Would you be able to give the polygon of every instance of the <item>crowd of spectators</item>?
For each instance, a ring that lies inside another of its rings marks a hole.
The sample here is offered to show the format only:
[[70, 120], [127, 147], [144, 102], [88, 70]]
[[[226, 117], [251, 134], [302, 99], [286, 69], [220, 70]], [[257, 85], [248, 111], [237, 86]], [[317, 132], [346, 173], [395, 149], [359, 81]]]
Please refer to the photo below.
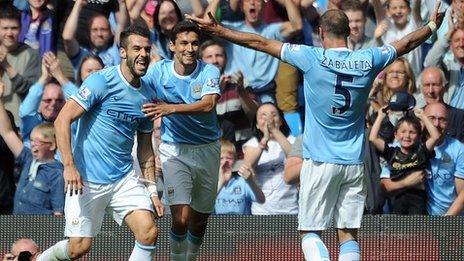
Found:
[[[34, 0], [1, 0], [0, 5], [0, 156], [0, 214], [62, 214], [64, 201], [62, 169], [54, 138], [53, 122], [66, 101], [88, 75], [105, 67], [119, 64], [119, 33], [130, 23], [145, 23], [151, 31], [152, 48], [151, 63], [173, 58], [170, 42], [170, 30], [188, 14], [202, 16], [211, 14], [225, 26], [241, 31], [252, 32], [275, 40], [319, 46], [318, 21], [320, 14], [328, 9], [343, 9], [350, 22], [349, 49], [356, 50], [384, 45], [401, 38], [425, 23], [434, 1], [424, 0], [350, 0], [342, 1], [288, 0], [126, 0]], [[437, 215], [459, 215], [464, 207], [464, 105], [464, 0], [444, 1], [445, 22], [428, 42], [394, 62], [378, 75], [371, 88], [369, 103], [365, 105], [366, 133], [375, 127], [371, 140], [365, 142], [365, 163], [369, 184], [366, 213], [410, 213], [397, 210], [398, 200], [420, 204], [421, 211], [410, 212]], [[268, 215], [277, 214], [296, 214], [298, 210], [298, 186], [302, 157], [301, 134], [304, 121], [302, 79], [299, 71], [272, 56], [227, 42], [204, 36], [199, 58], [220, 68], [221, 97], [216, 109], [223, 136], [216, 213]], [[410, 111], [387, 110], [388, 103], [406, 93], [416, 98], [416, 115]], [[416, 150], [421, 150], [421, 166], [399, 177], [397, 161], [416, 156]], [[404, 142], [404, 129], [414, 132], [416, 136]], [[154, 132], [154, 144], [159, 144], [159, 125]], [[408, 197], [411, 190], [418, 192], [420, 197]], [[162, 171], [157, 167], [157, 175], [162, 181]], [[424, 205], [414, 200], [425, 200]], [[420, 146], [409, 150], [407, 146]]]

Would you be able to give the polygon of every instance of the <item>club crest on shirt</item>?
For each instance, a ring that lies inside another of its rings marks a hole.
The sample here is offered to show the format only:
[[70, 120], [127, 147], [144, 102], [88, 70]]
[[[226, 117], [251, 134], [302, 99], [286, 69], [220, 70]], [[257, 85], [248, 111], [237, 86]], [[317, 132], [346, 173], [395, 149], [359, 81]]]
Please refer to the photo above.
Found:
[[87, 88], [87, 86], [83, 86], [78, 92], [77, 94], [81, 99], [86, 100], [87, 100], [91, 93], [90, 89]]
[[202, 87], [201, 85], [195, 85], [192, 90], [193, 94], [195, 95], [199, 95], [201, 93]]

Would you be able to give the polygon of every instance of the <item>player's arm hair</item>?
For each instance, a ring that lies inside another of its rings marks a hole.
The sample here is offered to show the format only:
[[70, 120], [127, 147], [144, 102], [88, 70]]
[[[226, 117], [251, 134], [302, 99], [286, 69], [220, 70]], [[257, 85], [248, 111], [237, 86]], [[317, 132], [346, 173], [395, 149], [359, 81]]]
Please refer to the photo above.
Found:
[[464, 179], [459, 178], [455, 178], [455, 184], [456, 188], [457, 196], [448, 210], [445, 215], [450, 215], [455, 216], [460, 215], [462, 211], [464, 208]]
[[16, 159], [20, 154], [24, 147], [23, 143], [22, 142], [16, 133], [13, 128], [9, 117], [3, 103], [2, 99], [0, 99], [0, 134], [6, 144], [13, 154]]
[[286, 159], [286, 162], [284, 168], [284, 181], [288, 184], [294, 184], [299, 182], [300, 180], [300, 174], [303, 162], [303, 158], [296, 156], [291, 156]]
[[79, 103], [72, 99], [69, 99], [61, 110], [59, 114], [54, 123], [55, 130], [56, 136], [56, 142], [61, 156], [62, 162], [65, 167], [70, 166], [74, 166], [71, 144], [71, 123], [83, 115], [85, 112], [84, 108], [79, 105]]
[[382, 118], [380, 111], [373, 125], [369, 134], [369, 141], [375, 146], [377, 150], [382, 151], [384, 151], [385, 145], [385, 141], [379, 136], [379, 132], [381, 127], [381, 124], [384, 118], [383, 116]]
[[217, 36], [223, 38], [236, 44], [244, 46], [249, 48], [267, 53], [279, 59], [280, 59], [280, 53], [283, 43], [279, 41], [265, 38], [257, 34], [242, 32], [230, 29], [218, 24], [218, 31], [213, 34]]
[[201, 100], [190, 104], [173, 104], [174, 109], [174, 113], [186, 114], [199, 113], [206, 113], [210, 112], [215, 109], [219, 96], [216, 94], [207, 94], [202, 97]]
[[432, 35], [432, 31], [429, 26], [425, 25], [415, 31], [410, 33], [401, 39], [390, 44], [396, 49], [397, 53], [397, 57], [399, 57], [409, 52], [420, 45]]
[[140, 166], [143, 177], [147, 180], [155, 182], [156, 181], [155, 174], [155, 157], [152, 144], [152, 133], [137, 132], [137, 156]]

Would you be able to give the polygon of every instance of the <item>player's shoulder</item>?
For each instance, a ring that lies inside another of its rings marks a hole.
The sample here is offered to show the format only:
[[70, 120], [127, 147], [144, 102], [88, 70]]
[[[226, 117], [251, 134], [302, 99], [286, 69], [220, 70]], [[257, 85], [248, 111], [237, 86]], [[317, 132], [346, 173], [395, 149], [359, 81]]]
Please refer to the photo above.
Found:
[[110, 79], [112, 79], [117, 72], [117, 70], [116, 66], [111, 66], [95, 72], [91, 74], [84, 80], [83, 85], [89, 85], [106, 86]]
[[218, 75], [220, 74], [220, 70], [216, 66], [212, 64], [206, 63], [200, 60], [197, 60], [199, 66], [201, 70], [210, 73], [217, 73]]

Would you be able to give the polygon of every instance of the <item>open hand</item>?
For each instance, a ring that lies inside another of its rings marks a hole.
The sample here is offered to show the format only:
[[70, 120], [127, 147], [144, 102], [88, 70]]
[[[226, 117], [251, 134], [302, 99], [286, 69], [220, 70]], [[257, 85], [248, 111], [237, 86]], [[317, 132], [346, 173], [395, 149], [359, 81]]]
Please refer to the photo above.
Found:
[[83, 193], [83, 189], [84, 185], [83, 184], [82, 179], [78, 171], [75, 167], [76, 166], [72, 166], [68, 167], [65, 167], [63, 173], [65, 187], [64, 189], [65, 195], [69, 189], [70, 196], [73, 196], [73, 191], [76, 196], [78, 193], [82, 195]]

